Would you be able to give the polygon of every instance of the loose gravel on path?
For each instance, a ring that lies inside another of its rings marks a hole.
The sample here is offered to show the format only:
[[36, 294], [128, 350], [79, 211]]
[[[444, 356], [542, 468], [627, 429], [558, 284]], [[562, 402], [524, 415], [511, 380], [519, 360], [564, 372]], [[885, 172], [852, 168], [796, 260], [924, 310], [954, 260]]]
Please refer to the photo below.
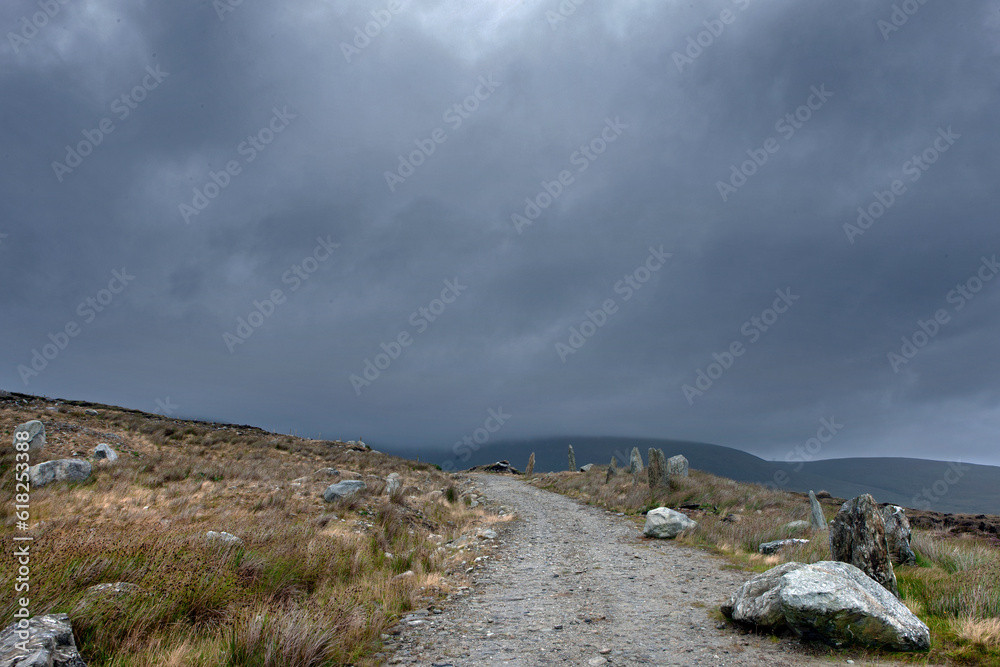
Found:
[[[631, 520], [531, 486], [514, 477], [475, 475], [476, 486], [491, 502], [514, 508], [519, 518], [498, 529], [500, 548], [477, 575], [474, 593], [447, 606], [442, 614], [414, 615], [406, 622], [389, 664], [466, 667], [485, 665], [760, 665], [783, 666], [846, 664], [846, 657], [829, 658], [791, 638], [776, 641], [721, 625], [715, 612], [722, 601], [750, 575], [722, 568], [725, 562], [702, 551], [663, 540], [647, 541]], [[856, 659], [855, 664], [872, 664]]]

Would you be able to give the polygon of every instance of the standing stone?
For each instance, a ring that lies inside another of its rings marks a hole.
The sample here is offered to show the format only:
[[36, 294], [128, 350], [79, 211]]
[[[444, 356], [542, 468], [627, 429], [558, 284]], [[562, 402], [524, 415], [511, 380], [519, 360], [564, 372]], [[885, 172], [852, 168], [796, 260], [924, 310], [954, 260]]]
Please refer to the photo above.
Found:
[[535, 462], [535, 454], [536, 453], [532, 452], [529, 457], [525, 473], [526, 476], [531, 476], [533, 473]]
[[665, 465], [665, 458], [661, 459], [662, 453], [653, 448], [648, 448], [648, 483], [650, 488], [653, 489], [667, 485], [667, 479]]
[[630, 457], [630, 471], [633, 476], [635, 476], [642, 472], [643, 466], [641, 456], [637, 447], [633, 447]]
[[677, 455], [667, 459], [667, 471], [669, 475], [674, 476], [689, 477], [689, 469], [688, 460], [682, 455]]
[[912, 565], [916, 564], [916, 557], [910, 546], [910, 540], [913, 533], [903, 508], [893, 505], [886, 505], [881, 511], [885, 524], [885, 530], [889, 551], [890, 558], [894, 564]]
[[813, 529], [820, 530], [824, 530], [828, 529], [828, 525], [826, 521], [822, 508], [814, 492], [810, 489], [809, 494], [811, 509], [810, 524]]
[[386, 479], [385, 494], [391, 496], [401, 488], [401, 484], [400, 477], [398, 473], [393, 472], [388, 475]]
[[611, 478], [612, 477], [617, 475], [617, 465], [616, 460], [614, 456], [612, 456], [609, 466], [607, 470], [605, 484], [609, 483]]
[[898, 598], [900, 597], [897, 583], [889, 555], [889, 549], [885, 531], [885, 523], [877, 504], [871, 494], [863, 494], [843, 504], [830, 526], [830, 540], [832, 557], [836, 560], [854, 565]]
[[574, 450], [572, 445], [568, 445], [568, 470], [572, 472], [576, 472], [577, 470], [575, 455]]
[[23, 432], [27, 434], [27, 441], [29, 444], [29, 451], [35, 451], [40, 449], [46, 444], [46, 440], [44, 424], [40, 421], [36, 420], [31, 420], [16, 427], [14, 435], [14, 443], [26, 441], [23, 435], [19, 440], [18, 435]]

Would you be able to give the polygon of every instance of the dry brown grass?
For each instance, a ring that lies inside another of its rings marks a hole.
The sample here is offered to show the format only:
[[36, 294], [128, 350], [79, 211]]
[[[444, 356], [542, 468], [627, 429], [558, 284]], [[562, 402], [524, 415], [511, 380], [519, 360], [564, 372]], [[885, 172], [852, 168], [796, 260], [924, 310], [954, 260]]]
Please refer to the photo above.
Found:
[[[82, 653], [91, 667], [173, 665], [279, 665], [376, 664], [380, 635], [409, 609], [461, 583], [460, 554], [441, 548], [431, 533], [451, 540], [496, 517], [448, 500], [439, 492], [457, 481], [431, 466], [370, 452], [349, 451], [343, 443], [300, 439], [250, 428], [180, 421], [101, 406], [97, 417], [84, 415], [82, 407], [63, 405], [54, 413], [41, 400], [21, 406], [0, 398], [0, 430], [9, 440], [17, 423], [38, 418], [46, 424], [48, 444], [31, 462], [90, 455], [98, 442], [109, 442], [121, 457], [116, 464], [95, 464], [92, 479], [80, 484], [57, 484], [31, 492], [32, 554], [31, 611], [36, 614], [63, 611], [70, 614]], [[0, 527], [7, 540], [14, 531], [12, 453], [8, 445], [0, 458]], [[326, 486], [343, 478], [361, 478], [370, 488], [347, 500], [325, 504], [320, 495]], [[88, 586], [119, 581], [137, 584], [144, 592], [109, 599], [84, 596]], [[10, 548], [0, 556], [0, 586], [12, 591], [15, 568]], [[243, 547], [227, 547], [206, 541], [207, 530], [226, 531], [243, 539]], [[384, 478], [390, 472], [400, 473], [405, 493], [383, 496]], [[0, 619], [8, 624], [16, 607], [12, 595], [0, 599]], [[316, 471], [334, 467], [343, 474], [333, 477]]]

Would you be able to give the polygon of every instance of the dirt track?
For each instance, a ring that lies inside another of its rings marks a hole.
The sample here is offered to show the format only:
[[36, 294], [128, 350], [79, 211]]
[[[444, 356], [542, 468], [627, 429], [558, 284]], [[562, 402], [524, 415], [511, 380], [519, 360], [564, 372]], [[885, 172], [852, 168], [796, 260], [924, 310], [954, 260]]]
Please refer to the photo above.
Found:
[[[520, 518], [501, 529], [499, 554], [478, 573], [475, 593], [450, 605], [439, 615], [414, 616], [404, 631], [390, 664], [467, 667], [482, 665], [818, 665], [845, 664], [846, 656], [826, 657], [822, 648], [804, 646], [796, 640], [786, 638], [776, 643], [769, 638], [741, 633], [721, 624], [715, 612], [722, 601], [748, 577], [745, 573], [721, 569], [725, 562], [704, 552], [665, 541], [645, 541], [633, 521], [533, 487], [511, 477], [476, 475], [477, 488], [493, 502], [515, 508]], [[855, 664], [876, 664], [854, 657]]]

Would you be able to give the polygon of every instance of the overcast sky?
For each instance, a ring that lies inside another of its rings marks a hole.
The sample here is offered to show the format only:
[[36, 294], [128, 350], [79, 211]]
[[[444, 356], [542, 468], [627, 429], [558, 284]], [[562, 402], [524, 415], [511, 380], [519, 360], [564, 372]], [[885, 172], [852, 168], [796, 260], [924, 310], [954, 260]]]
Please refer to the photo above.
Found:
[[6, 0], [0, 6], [0, 355], [0, 389], [260, 426], [284, 432], [398, 445], [448, 445], [488, 427], [491, 440], [562, 434], [648, 436], [706, 441], [780, 460], [831, 422], [815, 458], [893, 455], [1000, 464], [1000, 321], [998, 157], [1000, 153], [1000, 2], [723, 0], [710, 2], [522, 0], [361, 2], [306, 0], [279, 3], [210, 1]]

